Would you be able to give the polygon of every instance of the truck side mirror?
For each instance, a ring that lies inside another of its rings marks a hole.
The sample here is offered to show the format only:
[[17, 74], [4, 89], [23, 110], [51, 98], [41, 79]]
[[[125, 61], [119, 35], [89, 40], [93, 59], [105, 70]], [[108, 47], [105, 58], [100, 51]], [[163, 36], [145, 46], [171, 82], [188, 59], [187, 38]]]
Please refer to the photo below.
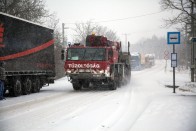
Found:
[[65, 59], [64, 54], [65, 56], [65, 51], [63, 50], [61, 50], [61, 60], [64, 60]]

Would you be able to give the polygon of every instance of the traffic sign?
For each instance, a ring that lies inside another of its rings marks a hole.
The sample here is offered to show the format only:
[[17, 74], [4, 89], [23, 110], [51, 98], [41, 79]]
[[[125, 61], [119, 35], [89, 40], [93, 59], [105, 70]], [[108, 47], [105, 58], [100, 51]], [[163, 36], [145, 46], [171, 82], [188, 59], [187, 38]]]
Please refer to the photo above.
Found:
[[177, 61], [177, 53], [171, 53], [171, 60], [173, 61]]
[[180, 44], [180, 32], [167, 32], [167, 43], [170, 44]]
[[177, 66], [177, 53], [175, 53], [175, 44], [180, 44], [180, 32], [167, 32], [167, 44], [173, 44], [173, 53], [171, 55], [171, 67], [173, 67], [173, 93], [175, 93], [175, 69]]
[[177, 53], [171, 53], [171, 67], [177, 67]]
[[196, 37], [190, 37], [190, 39], [192, 42], [196, 42]]
[[171, 61], [171, 67], [177, 67], [177, 61]]

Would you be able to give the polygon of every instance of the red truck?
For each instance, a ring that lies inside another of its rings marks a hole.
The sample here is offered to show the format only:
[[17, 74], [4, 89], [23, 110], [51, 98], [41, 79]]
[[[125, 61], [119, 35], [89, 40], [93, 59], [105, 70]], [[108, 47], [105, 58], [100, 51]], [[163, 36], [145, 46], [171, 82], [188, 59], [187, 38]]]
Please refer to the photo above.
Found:
[[71, 83], [72, 83], [74, 91], [75, 90], [80, 90], [83, 88], [97, 87], [104, 86], [109, 87], [109, 89], [114, 90], [119, 86], [123, 84], [127, 83], [130, 81], [131, 73], [130, 58], [130, 54], [128, 50], [128, 52], [122, 52], [121, 49], [121, 45], [119, 42], [115, 42], [107, 40], [107, 38], [102, 36], [88, 35], [86, 38], [86, 45], [77, 44], [71, 45], [66, 49], [66, 54], [63, 50], [62, 53], [62, 59], [66, 58], [64, 67], [66, 76], [68, 76]]

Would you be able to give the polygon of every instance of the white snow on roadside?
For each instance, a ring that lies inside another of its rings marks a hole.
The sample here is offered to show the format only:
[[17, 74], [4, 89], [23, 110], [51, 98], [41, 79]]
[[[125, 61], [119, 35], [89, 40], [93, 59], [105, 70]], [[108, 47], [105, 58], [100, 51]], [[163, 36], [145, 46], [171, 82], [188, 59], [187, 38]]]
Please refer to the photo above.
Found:
[[152, 101], [148, 107], [137, 121], [135, 125], [133, 127], [131, 131], [145, 131], [143, 130], [150, 131], [196, 131], [195, 121], [196, 119], [196, 110], [195, 112], [196, 106], [196, 102], [195, 104], [196, 96], [194, 95], [189, 94], [185, 95], [180, 94], [178, 95], [173, 95], [162, 98], [158, 98], [158, 99]]
[[196, 93], [196, 83], [194, 82], [185, 82], [184, 84], [179, 87], [179, 89], [183, 91], [187, 91], [191, 92]]
[[[190, 72], [189, 70], [181, 71], [175, 71], [175, 85], [179, 86], [179, 88], [176, 88], [176, 92], [174, 95], [173, 90], [173, 88], [167, 88], [166, 85], [174, 86], [173, 85], [173, 68], [167, 66], [166, 70], [162, 70], [162, 74], [158, 77], [157, 81], [161, 86], [166, 88], [166, 90], [170, 90], [170, 93], [162, 92], [159, 96], [152, 100], [143, 113], [137, 120], [134, 125], [131, 129], [131, 131], [185, 131], [196, 131], [196, 124], [195, 126], [196, 118], [196, 100], [195, 83], [191, 83], [190, 80]], [[164, 61], [162, 61], [163, 63], [164, 65]]]

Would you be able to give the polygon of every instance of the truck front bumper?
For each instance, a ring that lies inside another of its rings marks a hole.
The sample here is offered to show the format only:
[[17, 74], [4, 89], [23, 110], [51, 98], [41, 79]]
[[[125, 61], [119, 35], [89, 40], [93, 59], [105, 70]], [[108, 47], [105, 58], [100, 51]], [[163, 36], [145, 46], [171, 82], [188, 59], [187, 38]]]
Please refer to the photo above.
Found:
[[108, 78], [104, 75], [106, 74], [98, 74], [84, 73], [79, 73], [75, 74], [65, 74], [72, 79], [105, 79]]

